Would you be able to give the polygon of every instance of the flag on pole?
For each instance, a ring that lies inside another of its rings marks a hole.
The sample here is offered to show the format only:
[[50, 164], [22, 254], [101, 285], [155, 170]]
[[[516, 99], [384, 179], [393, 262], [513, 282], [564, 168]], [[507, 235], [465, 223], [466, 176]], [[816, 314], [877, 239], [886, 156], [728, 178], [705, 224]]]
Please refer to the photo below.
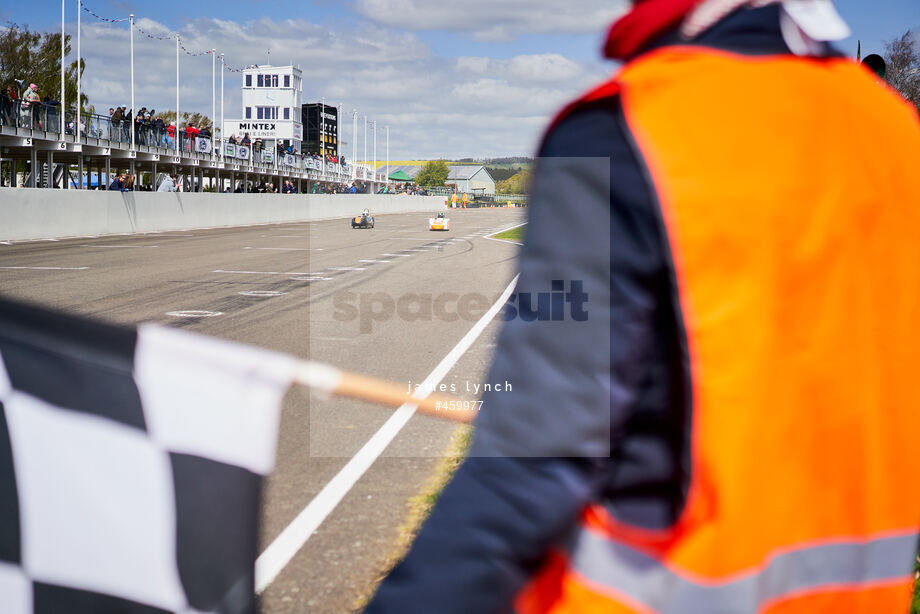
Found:
[[261, 480], [273, 468], [282, 398], [292, 381], [296, 361], [290, 357], [153, 325], [128, 329], [0, 300], [0, 610], [5, 614], [133, 614], [218, 612], [229, 614], [255, 612], [254, 563], [256, 558]]

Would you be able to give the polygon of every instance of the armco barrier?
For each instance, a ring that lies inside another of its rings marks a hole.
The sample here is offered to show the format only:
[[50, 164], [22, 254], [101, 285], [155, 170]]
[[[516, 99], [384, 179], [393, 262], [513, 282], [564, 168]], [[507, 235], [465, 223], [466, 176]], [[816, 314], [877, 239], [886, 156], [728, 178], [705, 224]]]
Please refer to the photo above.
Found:
[[0, 188], [0, 240], [19, 240], [162, 231], [341, 218], [357, 215], [366, 207], [373, 214], [431, 212], [445, 209], [443, 197], [397, 195], [312, 195], [120, 192], [73, 190], [48, 190], [17, 188]]

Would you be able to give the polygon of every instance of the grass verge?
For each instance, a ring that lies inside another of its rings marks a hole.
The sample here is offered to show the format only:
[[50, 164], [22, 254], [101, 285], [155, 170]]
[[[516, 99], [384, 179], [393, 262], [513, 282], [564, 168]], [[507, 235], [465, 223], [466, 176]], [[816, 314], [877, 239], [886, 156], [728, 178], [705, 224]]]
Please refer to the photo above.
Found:
[[491, 238], [523, 242], [524, 238], [524, 232], [526, 225], [523, 225], [491, 236]]
[[428, 516], [444, 488], [467, 454], [472, 438], [472, 428], [468, 425], [459, 425], [454, 433], [445, 455], [440, 461], [419, 494], [411, 498], [408, 503], [406, 519], [398, 530], [398, 535], [391, 552], [387, 557], [380, 573], [366, 594], [361, 597], [355, 604], [353, 611], [360, 612], [366, 608], [380, 583], [407, 553], [422, 524]]

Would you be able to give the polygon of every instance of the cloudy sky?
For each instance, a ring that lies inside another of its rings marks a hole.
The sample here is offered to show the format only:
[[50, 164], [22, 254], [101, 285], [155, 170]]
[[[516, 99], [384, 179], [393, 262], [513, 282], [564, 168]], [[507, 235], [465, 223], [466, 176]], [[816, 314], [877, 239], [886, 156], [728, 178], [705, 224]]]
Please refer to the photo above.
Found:
[[[598, 51], [609, 22], [624, 10], [625, 0], [227, 0], [164, 0], [141, 2], [118, 0], [83, 0], [86, 7], [102, 17], [119, 18], [134, 12], [139, 27], [158, 36], [178, 31], [188, 50], [218, 49], [232, 67], [268, 62], [300, 65], [304, 72], [304, 101], [326, 99], [329, 104], [341, 105], [347, 118], [356, 109], [360, 115], [358, 158], [363, 152], [363, 116], [378, 123], [378, 158], [384, 158], [384, 126], [389, 126], [391, 160], [531, 155], [545, 123], [562, 104], [615, 69], [615, 64], [600, 60]], [[129, 34], [127, 24], [101, 22], [83, 12], [82, 52], [87, 62], [83, 86], [97, 110], [130, 102]], [[920, 25], [919, 0], [836, 0], [840, 11], [855, 33], [840, 46], [853, 55], [860, 37], [864, 53], [881, 50], [882, 41]], [[135, 85], [137, 105], [169, 110], [175, 107], [175, 42], [155, 40], [135, 34]], [[211, 57], [181, 55], [181, 109], [211, 113]], [[40, 0], [5, 4], [0, 10], [0, 22], [12, 21], [41, 30], [60, 29], [60, 1]], [[225, 117], [240, 117], [240, 74], [225, 73]], [[67, 31], [75, 34], [77, 0], [66, 0]], [[342, 139], [351, 143], [351, 122], [346, 120]]]

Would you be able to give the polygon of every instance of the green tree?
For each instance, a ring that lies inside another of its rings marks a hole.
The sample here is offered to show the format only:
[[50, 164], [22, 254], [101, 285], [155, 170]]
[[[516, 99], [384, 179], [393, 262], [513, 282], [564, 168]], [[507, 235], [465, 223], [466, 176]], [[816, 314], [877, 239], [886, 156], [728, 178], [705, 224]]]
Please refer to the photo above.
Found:
[[[0, 30], [0, 87], [5, 90], [9, 85], [14, 85], [19, 95], [31, 83], [35, 83], [42, 98], [49, 94], [54, 100], [60, 99], [61, 51], [61, 34], [32, 32], [28, 27], [9, 22]], [[65, 97], [68, 108], [75, 108], [78, 62], [74, 61], [65, 67]], [[81, 93], [81, 108], [83, 112], [90, 111], [87, 107], [88, 97]], [[64, 40], [66, 53], [70, 53], [70, 43], [71, 35], [67, 35]], [[85, 61], [81, 59], [79, 68], [81, 76], [85, 68]]]
[[417, 175], [415, 180], [418, 185], [424, 187], [443, 186], [449, 174], [449, 169], [447, 163], [443, 160], [427, 161], [422, 167]]
[[[200, 113], [196, 113], [182, 112], [182, 118], [178, 125], [183, 128], [190, 123], [199, 129], [206, 127], [213, 130], [212, 120], [209, 117]], [[176, 120], [176, 112], [173, 110], [166, 110], [164, 111], [158, 111], [154, 114], [161, 118], [167, 124]]]
[[522, 170], [511, 177], [497, 184], [496, 189], [499, 194], [526, 194], [529, 190], [532, 172], [528, 170]]

